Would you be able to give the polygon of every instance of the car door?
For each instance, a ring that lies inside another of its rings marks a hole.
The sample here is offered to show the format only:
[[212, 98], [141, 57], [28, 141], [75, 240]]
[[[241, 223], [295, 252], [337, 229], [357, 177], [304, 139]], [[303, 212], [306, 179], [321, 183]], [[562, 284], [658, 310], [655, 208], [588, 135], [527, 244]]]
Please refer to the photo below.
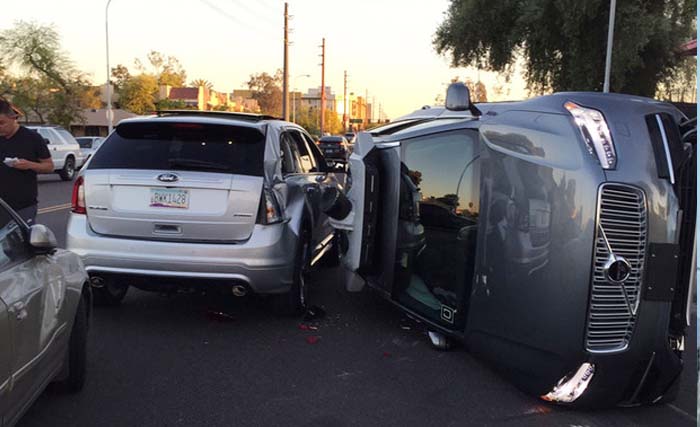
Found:
[[[316, 164], [314, 172], [316, 181], [320, 182], [321, 192], [328, 187], [345, 187], [346, 179], [345, 165], [340, 165], [336, 168], [329, 167], [326, 160], [318, 146], [314, 143], [312, 138], [304, 132], [300, 132], [307, 145], [308, 149]], [[334, 235], [334, 230], [326, 214], [322, 210], [319, 214], [320, 218], [318, 226], [322, 244]]]
[[65, 156], [72, 154], [75, 159], [75, 166], [80, 167], [83, 165], [85, 157], [81, 151], [79, 145], [74, 136], [64, 129], [59, 128], [57, 129], [52, 129], [64, 140], [64, 152]]
[[[378, 289], [402, 307], [441, 327], [458, 332], [463, 331], [466, 321], [477, 256], [477, 238], [479, 225], [480, 169], [480, 148], [477, 131], [470, 129], [455, 129], [408, 136], [400, 141], [366, 145], [368, 135], [362, 134], [362, 145], [351, 159], [355, 215], [363, 217], [350, 239], [350, 245], [360, 245], [361, 249], [349, 248], [348, 255], [359, 257], [354, 264], [370, 285]], [[363, 162], [358, 168], [359, 157]]]
[[48, 128], [38, 128], [37, 131], [44, 139], [48, 141], [48, 145], [47, 146], [51, 155], [54, 164], [54, 168], [58, 170], [63, 168], [65, 159], [64, 154], [64, 145], [62, 139], [54, 132]]
[[292, 188], [295, 199], [303, 200], [306, 212], [313, 227], [311, 231], [312, 237], [312, 247], [315, 248], [319, 241], [318, 222], [320, 218], [320, 184], [316, 179], [317, 175], [314, 171], [316, 166], [315, 162], [298, 130], [289, 127], [281, 136], [282, 153], [289, 152], [289, 162], [285, 157], [282, 162], [288, 164], [287, 169], [286, 181]]
[[[13, 348], [12, 339], [10, 333], [10, 325], [7, 307], [1, 299], [0, 301], [0, 426], [3, 426], [3, 418], [9, 408], [7, 406], [9, 399], [12, 353]], [[2, 276], [1, 269], [0, 271], [0, 277]]]
[[[59, 267], [50, 261], [50, 256], [33, 256], [33, 252], [28, 243], [28, 231], [25, 225], [17, 220], [4, 205], [0, 203], [0, 299], [6, 306], [11, 338], [9, 343], [3, 342], [4, 349], [7, 343], [12, 350], [10, 361], [11, 378], [9, 399], [5, 399], [6, 420], [11, 420], [25, 409], [49, 381], [52, 373], [61, 365], [63, 352], [59, 350], [65, 343], [65, 334], [59, 334], [66, 328], [66, 324], [59, 324], [56, 310], [60, 305], [56, 297], [64, 294], [61, 287], [65, 282]], [[2, 331], [2, 311], [0, 311], [0, 339], [7, 338], [7, 334]], [[5, 356], [0, 354], [0, 370]]]

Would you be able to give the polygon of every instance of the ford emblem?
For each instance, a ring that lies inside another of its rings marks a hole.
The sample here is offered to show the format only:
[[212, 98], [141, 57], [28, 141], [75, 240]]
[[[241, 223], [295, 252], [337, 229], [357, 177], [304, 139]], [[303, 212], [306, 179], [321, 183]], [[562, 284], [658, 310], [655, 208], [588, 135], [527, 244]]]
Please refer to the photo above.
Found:
[[177, 182], [180, 178], [175, 174], [169, 173], [165, 173], [157, 176], [157, 180], [167, 183]]

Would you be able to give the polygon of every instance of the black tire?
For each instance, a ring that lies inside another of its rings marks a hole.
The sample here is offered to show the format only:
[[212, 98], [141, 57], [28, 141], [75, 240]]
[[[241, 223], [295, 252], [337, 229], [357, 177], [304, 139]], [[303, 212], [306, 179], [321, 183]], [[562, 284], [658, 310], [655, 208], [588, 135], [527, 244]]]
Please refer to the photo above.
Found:
[[84, 385], [86, 376], [87, 354], [87, 339], [88, 323], [87, 298], [81, 296], [77, 309], [64, 362], [64, 368], [67, 373], [66, 377], [55, 384], [56, 388], [62, 392], [75, 393], [81, 391]]
[[94, 304], [96, 306], [119, 306], [127, 293], [129, 286], [125, 284], [118, 283], [116, 279], [112, 277], [103, 278], [103, 282], [100, 287], [93, 286], [92, 289]]
[[72, 156], [68, 156], [65, 161], [64, 166], [58, 173], [60, 177], [63, 181], [70, 181], [74, 178], [75, 174], [75, 160]]
[[307, 278], [310, 262], [310, 233], [306, 228], [301, 234], [298, 244], [295, 259], [293, 283], [289, 292], [274, 296], [274, 301], [275, 311], [282, 315], [297, 315], [303, 313], [307, 305]]

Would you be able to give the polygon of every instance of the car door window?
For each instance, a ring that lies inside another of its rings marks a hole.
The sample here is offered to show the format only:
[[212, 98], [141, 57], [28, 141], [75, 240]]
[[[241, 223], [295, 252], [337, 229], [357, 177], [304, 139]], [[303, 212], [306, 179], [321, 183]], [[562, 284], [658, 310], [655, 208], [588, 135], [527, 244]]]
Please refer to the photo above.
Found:
[[301, 173], [309, 173], [317, 170], [315, 161], [309, 149], [306, 145], [306, 143], [304, 139], [298, 131], [290, 131], [289, 133], [294, 143], [292, 144], [296, 149], [298, 153], [301, 169]]
[[56, 138], [52, 136], [49, 130], [44, 128], [39, 128], [35, 130], [43, 137], [43, 138], [48, 140], [50, 144], [54, 144]]
[[47, 129], [47, 131], [50, 135], [50, 138], [51, 144], [60, 145], [64, 145], [66, 144], [61, 136], [55, 130], [51, 129]]
[[313, 157], [317, 166], [317, 171], [322, 172], [326, 171], [326, 161], [321, 151], [318, 147], [313, 141], [311, 137], [304, 133], [301, 133], [302, 136], [306, 142]]
[[457, 327], [464, 321], [475, 267], [477, 226], [479, 217], [480, 171], [477, 135], [475, 131], [458, 131], [437, 134], [408, 140], [402, 143], [402, 159], [400, 175], [399, 220], [401, 224], [398, 242], [407, 242], [397, 246], [397, 261], [395, 273], [398, 299], [401, 303], [448, 327]]
[[291, 139], [287, 133], [283, 133], [280, 139], [281, 170], [283, 174], [287, 174], [296, 173], [298, 169], [297, 162], [298, 164], [298, 158], [292, 150], [290, 141]]
[[73, 144], [77, 143], [74, 138], [72, 134], [70, 134], [67, 130], [63, 129], [57, 129], [56, 132], [60, 135], [63, 140], [65, 144]]
[[291, 172], [288, 173], [304, 173], [301, 161], [301, 156], [296, 143], [289, 132], [284, 132], [281, 137], [281, 141], [283, 141], [283, 145], [288, 148], [289, 156], [289, 162], [287, 162], [287, 166]]
[[22, 262], [29, 258], [30, 253], [25, 234], [22, 227], [9, 213], [4, 207], [0, 206], [0, 271], [4, 271], [18, 263]]

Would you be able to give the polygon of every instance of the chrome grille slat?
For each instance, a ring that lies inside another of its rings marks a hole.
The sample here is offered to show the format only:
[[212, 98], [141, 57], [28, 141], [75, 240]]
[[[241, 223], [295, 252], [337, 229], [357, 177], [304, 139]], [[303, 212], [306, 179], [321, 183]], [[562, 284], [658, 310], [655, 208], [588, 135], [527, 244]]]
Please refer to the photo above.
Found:
[[[631, 303], [635, 304], [641, 296], [640, 293], [647, 240], [647, 212], [645, 196], [641, 190], [630, 186], [619, 184], [605, 184], [600, 187], [598, 198], [598, 225], [603, 231], [614, 253], [625, 258], [631, 266], [631, 273], [624, 286]], [[637, 317], [631, 313], [620, 285], [609, 283], [604, 275], [604, 267], [610, 254], [604, 237], [597, 227], [594, 247], [591, 290], [586, 336], [586, 349], [591, 352], [607, 352], [625, 350], [631, 338]]]

